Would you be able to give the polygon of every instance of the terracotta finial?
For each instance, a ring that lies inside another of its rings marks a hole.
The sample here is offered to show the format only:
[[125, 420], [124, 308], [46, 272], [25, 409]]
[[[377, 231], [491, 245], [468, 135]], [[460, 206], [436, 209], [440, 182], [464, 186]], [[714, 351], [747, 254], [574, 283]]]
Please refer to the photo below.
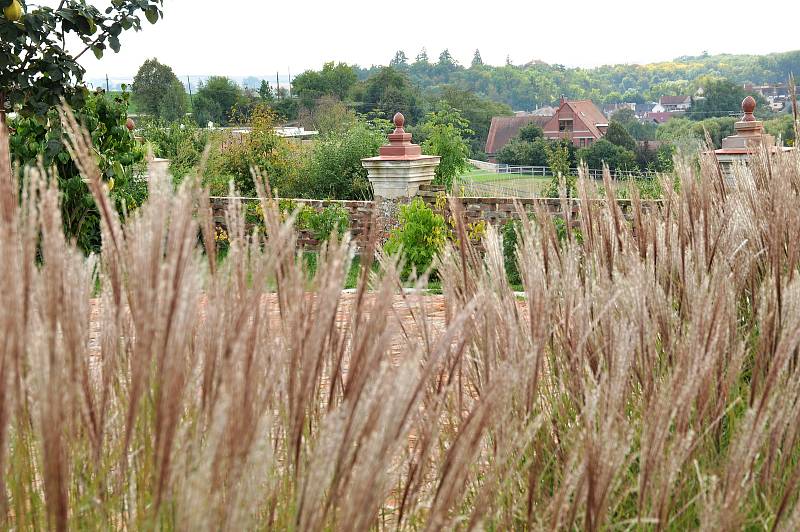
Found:
[[744, 114], [741, 121], [748, 122], [757, 120], [753, 114], [756, 107], [756, 100], [751, 96], [747, 96], [742, 102], [741, 107]]
[[403, 114], [399, 112], [398, 112], [393, 116], [393, 121], [396, 127], [396, 129], [398, 129], [402, 130], [404, 126], [405, 119]]

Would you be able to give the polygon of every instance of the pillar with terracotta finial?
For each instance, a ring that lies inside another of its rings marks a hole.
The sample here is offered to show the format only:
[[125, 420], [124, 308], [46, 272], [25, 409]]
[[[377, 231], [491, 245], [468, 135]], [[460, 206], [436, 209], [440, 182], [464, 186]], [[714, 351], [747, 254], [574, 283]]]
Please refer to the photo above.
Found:
[[734, 179], [737, 167], [741, 171], [745, 171], [747, 165], [754, 154], [762, 149], [774, 153], [789, 151], [790, 148], [776, 146], [775, 138], [764, 131], [763, 123], [756, 118], [754, 114], [757, 102], [752, 96], [747, 96], [742, 102], [741, 106], [743, 115], [734, 125], [735, 134], [722, 139], [722, 147], [714, 152], [724, 176], [730, 179]]
[[362, 166], [368, 170], [368, 178], [373, 188], [375, 198], [395, 199], [415, 196], [418, 192], [421, 185], [428, 184], [434, 179], [435, 171], [439, 164], [441, 157], [435, 156], [422, 155], [420, 146], [411, 142], [412, 135], [404, 130], [405, 117], [399, 112], [394, 115], [393, 121], [395, 126], [394, 131], [388, 135], [388, 143], [379, 149], [379, 156], [370, 158], [362, 159]]

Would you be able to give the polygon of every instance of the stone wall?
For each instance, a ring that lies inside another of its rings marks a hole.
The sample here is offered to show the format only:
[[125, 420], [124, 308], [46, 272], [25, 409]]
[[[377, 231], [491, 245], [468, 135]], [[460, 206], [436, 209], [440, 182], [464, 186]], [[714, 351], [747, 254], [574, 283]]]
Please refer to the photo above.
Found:
[[[373, 208], [377, 208], [376, 218], [380, 239], [386, 239], [393, 227], [398, 225], [397, 217], [400, 205], [411, 200], [405, 198], [400, 200], [364, 201], [322, 200], [313, 200], [299, 199], [291, 200], [298, 208], [303, 205], [309, 206], [319, 211], [328, 205], [337, 204], [348, 210], [350, 219], [350, 231], [360, 249], [367, 244]], [[519, 218], [515, 202], [519, 204], [527, 214], [532, 214], [537, 204], [541, 206], [554, 217], [563, 217], [563, 208], [560, 199], [542, 198], [473, 197], [475, 198], [458, 198], [462, 205], [465, 219], [468, 224], [475, 224], [483, 220], [490, 225], [503, 226], [508, 220]], [[211, 199], [215, 223], [220, 226], [225, 226], [225, 209], [231, 198], [216, 197]], [[427, 187], [418, 194], [427, 204], [436, 210], [437, 206], [437, 197], [441, 198], [442, 191], [434, 187]], [[298, 239], [298, 244], [307, 248], [315, 248], [318, 244], [309, 232], [301, 230]], [[572, 198], [568, 203], [569, 218], [572, 223], [578, 222], [580, 201]], [[628, 200], [617, 200], [624, 214], [630, 214], [632, 203]], [[643, 201], [646, 210], [659, 206], [660, 201]], [[241, 198], [243, 202], [256, 202], [255, 198]], [[605, 202], [599, 198], [597, 202]]]
[[[382, 236], [388, 235], [392, 228], [397, 225], [397, 210], [400, 202], [396, 200], [373, 201], [293, 199], [291, 201], [297, 209], [307, 206], [319, 211], [330, 205], [335, 204], [345, 208], [348, 212], [350, 221], [349, 230], [359, 248], [366, 246], [373, 212], [377, 205], [376, 221]], [[211, 204], [214, 222], [216, 226], [226, 227], [225, 217], [227, 206], [232, 198], [222, 197], [211, 197]], [[319, 244], [308, 230], [300, 230], [298, 236], [298, 245], [308, 248], [315, 248]], [[258, 202], [258, 198], [237, 198], [244, 204]]]

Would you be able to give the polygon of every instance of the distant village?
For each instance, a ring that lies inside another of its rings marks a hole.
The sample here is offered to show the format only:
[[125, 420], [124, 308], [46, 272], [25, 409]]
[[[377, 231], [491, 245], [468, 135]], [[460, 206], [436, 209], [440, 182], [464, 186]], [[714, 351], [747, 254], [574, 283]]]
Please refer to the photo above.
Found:
[[[605, 135], [612, 115], [620, 110], [629, 109], [639, 121], [662, 124], [673, 118], [684, 116], [691, 112], [693, 103], [705, 99], [703, 89], [699, 88], [693, 95], [669, 95], [661, 96], [658, 102], [642, 103], [619, 103], [607, 104], [599, 107], [590, 100], [568, 100], [562, 97], [558, 107], [545, 106], [530, 112], [519, 111], [512, 116], [498, 116], [492, 118], [485, 149], [489, 162], [496, 162], [497, 153], [511, 140], [517, 136], [522, 128], [530, 124], [535, 124], [541, 127], [546, 138], [554, 139], [569, 138], [576, 147], [587, 147]], [[789, 86], [785, 83], [775, 83], [762, 85], [746, 84], [743, 87], [746, 92], [762, 96], [768, 103], [772, 112], [780, 112], [786, 109], [790, 96]]]

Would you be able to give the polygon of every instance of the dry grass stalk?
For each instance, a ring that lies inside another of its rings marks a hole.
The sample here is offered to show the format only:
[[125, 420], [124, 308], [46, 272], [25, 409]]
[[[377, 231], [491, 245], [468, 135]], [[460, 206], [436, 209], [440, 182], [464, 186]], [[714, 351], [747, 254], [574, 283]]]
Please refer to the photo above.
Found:
[[800, 476], [800, 278], [799, 155], [760, 155], [731, 182], [721, 179], [715, 161], [703, 159], [699, 168], [678, 160], [679, 190], [664, 177], [662, 206], [647, 210], [634, 189], [627, 213], [613, 199], [613, 185], [605, 175], [606, 201], [598, 201], [589, 180], [578, 180], [579, 219], [557, 226], [540, 205], [522, 224], [517, 258], [527, 298], [520, 303], [506, 280], [500, 235], [489, 227], [481, 256], [471, 245], [455, 201], [457, 244], [446, 249], [439, 261], [445, 320], [434, 323], [429, 313], [432, 297], [398, 293], [400, 269], [395, 259], [378, 255], [379, 273], [372, 270], [370, 250], [354, 297], [341, 292], [355, 250], [349, 238], [329, 241], [311, 277], [297, 252], [292, 219], [283, 222], [265, 181], [256, 174], [267, 232], [246, 234], [242, 206], [234, 202], [228, 214], [229, 253], [217, 262], [207, 194], [191, 181], [174, 191], [166, 175], [153, 176], [149, 201], [122, 225], [114, 212], [85, 137], [67, 109], [62, 111], [71, 149], [103, 214], [103, 253], [86, 259], [62, 236], [56, 182], [41, 169], [25, 169], [22, 188], [9, 165], [5, 131], [0, 132], [0, 392], [0, 507], [6, 528], [344, 529], [606, 529], [624, 527], [660, 530], [766, 528], [793, 530], [800, 522], [797, 487]]

